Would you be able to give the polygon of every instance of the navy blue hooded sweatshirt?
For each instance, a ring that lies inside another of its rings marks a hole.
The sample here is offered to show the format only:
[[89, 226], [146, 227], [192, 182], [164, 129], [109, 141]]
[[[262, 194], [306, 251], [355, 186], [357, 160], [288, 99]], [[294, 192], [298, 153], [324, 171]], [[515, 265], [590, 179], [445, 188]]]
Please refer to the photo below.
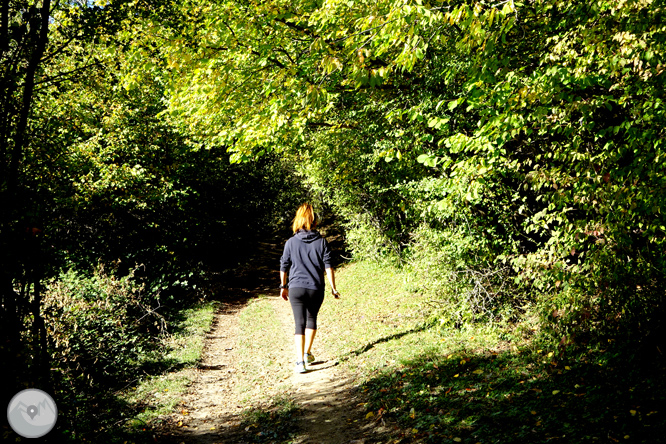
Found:
[[284, 272], [289, 272], [289, 288], [303, 288], [315, 290], [323, 290], [325, 286], [325, 269], [331, 267], [331, 252], [327, 242], [317, 231], [313, 231], [299, 230], [286, 242], [280, 264], [280, 270]]

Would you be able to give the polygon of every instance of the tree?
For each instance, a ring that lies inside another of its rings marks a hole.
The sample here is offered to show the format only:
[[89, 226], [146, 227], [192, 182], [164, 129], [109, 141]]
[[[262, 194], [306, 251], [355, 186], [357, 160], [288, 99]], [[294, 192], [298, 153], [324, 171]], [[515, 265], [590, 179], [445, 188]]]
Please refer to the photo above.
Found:
[[[664, 222], [659, 203], [663, 200], [663, 172], [660, 165], [663, 135], [663, 1], [577, 2], [543, 0], [520, 3], [389, 1], [365, 2], [223, 2], [199, 8], [184, 4], [183, 9], [199, 19], [193, 40], [163, 33], [164, 54], [173, 70], [170, 101], [173, 118], [186, 124], [204, 127], [199, 136], [227, 143], [237, 160], [251, 159], [274, 149], [290, 157], [307, 177], [348, 215], [354, 215], [364, 230], [375, 223], [384, 243], [405, 244], [414, 228], [422, 223], [434, 228], [471, 239], [462, 250], [465, 266], [510, 266], [515, 279], [547, 313], [568, 313], [570, 325], [588, 318], [583, 330], [604, 324], [613, 330], [617, 313], [624, 311], [627, 325], [649, 318], [655, 306], [664, 306], [658, 295], [664, 268]], [[393, 161], [387, 165], [377, 162], [382, 156]], [[560, 295], [552, 304], [546, 294]], [[415, 159], [431, 170], [419, 169]]]

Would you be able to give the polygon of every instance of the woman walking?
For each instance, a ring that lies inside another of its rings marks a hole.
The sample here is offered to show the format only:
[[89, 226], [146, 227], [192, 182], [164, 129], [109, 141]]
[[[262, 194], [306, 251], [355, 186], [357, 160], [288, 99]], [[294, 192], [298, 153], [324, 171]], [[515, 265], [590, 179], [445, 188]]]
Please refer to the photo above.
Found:
[[297, 211], [292, 227], [294, 235], [286, 242], [281, 260], [280, 271], [280, 294], [283, 299], [290, 301], [295, 321], [295, 333], [294, 340], [296, 359], [296, 372], [303, 373], [307, 371], [307, 365], [315, 360], [311, 350], [317, 328], [317, 315], [323, 302], [325, 287], [324, 274], [328, 278], [334, 297], [338, 298], [339, 294], [336, 289], [334, 269], [331, 264], [331, 252], [327, 242], [318, 232], [314, 230], [316, 223], [313, 209], [310, 204], [304, 203]]

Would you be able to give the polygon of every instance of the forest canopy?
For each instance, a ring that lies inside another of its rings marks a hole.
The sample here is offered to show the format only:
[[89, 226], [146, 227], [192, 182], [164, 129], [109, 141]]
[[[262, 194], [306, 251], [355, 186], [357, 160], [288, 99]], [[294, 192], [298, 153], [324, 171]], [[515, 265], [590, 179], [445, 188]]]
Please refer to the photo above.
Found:
[[[496, 3], [456, 1], [302, 2], [220, 2], [204, 5], [183, 5], [183, 12], [195, 25], [186, 33], [152, 24], [160, 33], [161, 63], [169, 73], [168, 105], [170, 118], [200, 138], [227, 146], [234, 161], [246, 161], [276, 152], [293, 164], [306, 183], [348, 221], [348, 241], [358, 257], [390, 253], [412, 261], [419, 270], [426, 255], [442, 276], [492, 275], [496, 291], [494, 311], [528, 302], [542, 304], [549, 324], [587, 333], [631, 325], [648, 333], [652, 314], [661, 313], [663, 298], [665, 219], [661, 208], [666, 188], [662, 160], [664, 133], [664, 3], [652, 0], [575, 2], [510, 0]], [[127, 77], [130, 89], [149, 68], [141, 66]], [[146, 46], [138, 45], [135, 56], [142, 59]]]

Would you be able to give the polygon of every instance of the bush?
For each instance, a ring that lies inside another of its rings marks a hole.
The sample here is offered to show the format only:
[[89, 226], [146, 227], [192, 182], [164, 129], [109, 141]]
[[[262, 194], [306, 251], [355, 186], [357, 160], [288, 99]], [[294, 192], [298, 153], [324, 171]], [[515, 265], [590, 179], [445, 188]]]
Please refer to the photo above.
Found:
[[71, 270], [62, 273], [59, 278], [50, 282], [44, 299], [43, 313], [53, 348], [53, 365], [59, 368], [67, 379], [76, 380], [91, 385], [111, 387], [126, 379], [135, 368], [142, 355], [153, 347], [151, 339], [156, 333], [165, 332], [165, 319], [155, 311], [159, 308], [159, 296], [146, 294], [142, 285], [135, 280], [132, 273], [119, 278], [108, 272], [100, 264], [89, 277]]
[[474, 240], [473, 236], [451, 230], [434, 229], [425, 224], [414, 233], [408, 257], [408, 267], [415, 277], [413, 281], [418, 283], [417, 287], [410, 289], [432, 297], [432, 301], [440, 308], [435, 313], [440, 324], [448, 326], [459, 326], [467, 322], [508, 319], [517, 307], [519, 299], [509, 297], [508, 270], [498, 265], [481, 261], [476, 261], [475, 248], [478, 244]]

